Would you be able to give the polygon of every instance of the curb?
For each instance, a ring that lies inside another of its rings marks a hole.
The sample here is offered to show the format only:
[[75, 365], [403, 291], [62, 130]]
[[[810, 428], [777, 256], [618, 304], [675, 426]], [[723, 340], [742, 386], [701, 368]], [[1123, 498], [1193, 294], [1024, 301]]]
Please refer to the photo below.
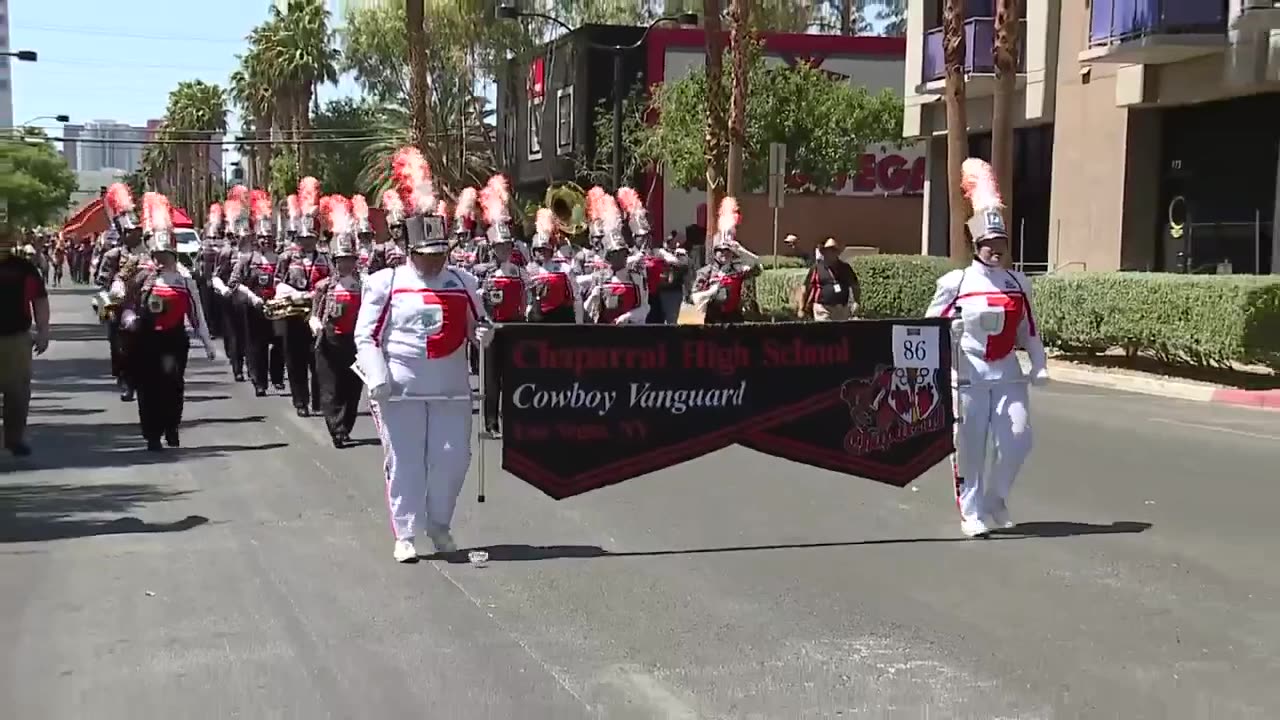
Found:
[[1114, 374], [1077, 367], [1049, 360], [1050, 374], [1053, 381], [1057, 381], [1182, 400], [1274, 410], [1280, 410], [1280, 390], [1246, 390], [1183, 382], [1159, 378]]

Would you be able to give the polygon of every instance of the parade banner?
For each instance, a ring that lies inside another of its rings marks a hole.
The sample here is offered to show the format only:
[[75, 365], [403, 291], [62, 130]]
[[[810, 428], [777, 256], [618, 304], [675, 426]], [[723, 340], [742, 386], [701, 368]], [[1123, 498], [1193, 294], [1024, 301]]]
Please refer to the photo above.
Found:
[[902, 487], [951, 454], [953, 413], [950, 385], [951, 348], [947, 320], [903, 320], [691, 326], [501, 325], [491, 346], [497, 372], [486, 379], [486, 392], [500, 393], [504, 469], [558, 500], [654, 472], [735, 444], [778, 457]]

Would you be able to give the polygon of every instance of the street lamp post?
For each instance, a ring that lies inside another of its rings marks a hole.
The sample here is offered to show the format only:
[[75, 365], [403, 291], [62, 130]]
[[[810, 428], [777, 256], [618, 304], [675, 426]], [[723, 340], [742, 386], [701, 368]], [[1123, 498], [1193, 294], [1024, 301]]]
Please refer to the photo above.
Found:
[[[590, 48], [611, 52], [613, 60], [612, 145], [612, 182], [614, 193], [622, 186], [623, 172], [622, 168], [624, 77], [624, 54], [643, 45], [649, 32], [661, 22], [675, 22], [683, 26], [695, 26], [698, 22], [697, 13], [681, 13], [674, 16], [666, 16], [658, 18], [648, 25], [639, 40], [629, 45], [606, 45], [587, 41]], [[540, 13], [523, 11], [510, 4], [498, 5], [496, 12], [497, 19], [515, 19], [526, 17], [541, 19], [559, 26], [568, 32], [574, 32], [573, 28], [560, 19]]]

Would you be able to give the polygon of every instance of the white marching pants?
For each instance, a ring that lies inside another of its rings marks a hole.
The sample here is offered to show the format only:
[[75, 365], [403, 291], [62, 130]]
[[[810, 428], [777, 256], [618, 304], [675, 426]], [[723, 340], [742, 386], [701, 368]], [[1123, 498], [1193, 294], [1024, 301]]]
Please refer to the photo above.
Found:
[[[1028, 385], [1023, 382], [978, 386], [957, 391], [957, 422], [955, 426], [955, 454], [953, 461], [956, 501], [963, 520], [974, 520], [1004, 507], [1015, 479], [1032, 446]], [[988, 448], [991, 448], [991, 461], [988, 468]]]
[[472, 408], [470, 402], [401, 400], [370, 403], [371, 413], [383, 447], [386, 494], [393, 532], [397, 540], [415, 537], [415, 525], [422, 530], [450, 528], [458, 496], [462, 489], [471, 460], [471, 434]]

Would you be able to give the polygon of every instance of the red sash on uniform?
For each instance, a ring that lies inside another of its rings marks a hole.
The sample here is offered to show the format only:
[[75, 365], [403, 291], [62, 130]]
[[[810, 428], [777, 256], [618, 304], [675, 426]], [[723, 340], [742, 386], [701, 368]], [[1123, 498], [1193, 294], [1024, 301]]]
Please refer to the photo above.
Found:
[[329, 302], [336, 303], [341, 311], [333, 318], [333, 333], [340, 335], [348, 335], [353, 334], [361, 300], [360, 295], [338, 284], [330, 295]]
[[[153, 326], [156, 331], [168, 331], [183, 327], [183, 323], [191, 304], [190, 296], [185, 288], [160, 284], [156, 284], [151, 288], [148, 303], [148, 308], [152, 313]], [[158, 308], [153, 307], [158, 304]]]
[[[435, 334], [428, 336], [425, 354], [428, 359], [438, 359], [450, 356], [460, 348], [467, 340], [469, 321], [468, 312], [474, 312], [470, 306], [470, 301], [465, 290], [457, 289], [434, 290], [426, 288], [394, 288], [384, 311], [384, 318], [397, 294], [418, 295], [422, 306], [434, 305], [440, 308], [441, 316], [441, 327]], [[381, 323], [375, 329], [375, 337], [380, 337], [383, 327]], [[420, 301], [416, 298], [407, 298], [405, 302], [416, 303]]]
[[[639, 288], [633, 283], [610, 281], [600, 285], [602, 309], [599, 320], [601, 324], [614, 322], [617, 318], [639, 306]], [[609, 297], [617, 298], [616, 307], [610, 308]]]
[[744, 277], [742, 273], [735, 272], [721, 275], [718, 279], [721, 288], [725, 293], [725, 299], [719, 302], [720, 310], [725, 313], [733, 313], [737, 312], [741, 304], [742, 288]]
[[489, 278], [486, 282], [486, 291], [495, 290], [501, 293], [501, 302], [490, 302], [492, 309], [492, 314], [494, 322], [509, 322], [519, 320], [523, 311], [525, 292], [524, 283], [520, 277], [512, 276], [495, 276]]
[[260, 289], [258, 294], [262, 300], [269, 300], [274, 298], [275, 294], [275, 286], [273, 280], [275, 269], [275, 263], [269, 262], [265, 260], [258, 266], [260, 272], [265, 274], [267, 281], [265, 285]]
[[660, 287], [663, 275], [667, 269], [667, 263], [665, 259], [657, 255], [650, 254], [644, 257], [644, 264], [648, 286], [652, 292]]
[[542, 284], [545, 290], [540, 300], [540, 308], [543, 313], [550, 313], [569, 304], [571, 296], [569, 276], [563, 272], [544, 272], [537, 276], [536, 280]]

